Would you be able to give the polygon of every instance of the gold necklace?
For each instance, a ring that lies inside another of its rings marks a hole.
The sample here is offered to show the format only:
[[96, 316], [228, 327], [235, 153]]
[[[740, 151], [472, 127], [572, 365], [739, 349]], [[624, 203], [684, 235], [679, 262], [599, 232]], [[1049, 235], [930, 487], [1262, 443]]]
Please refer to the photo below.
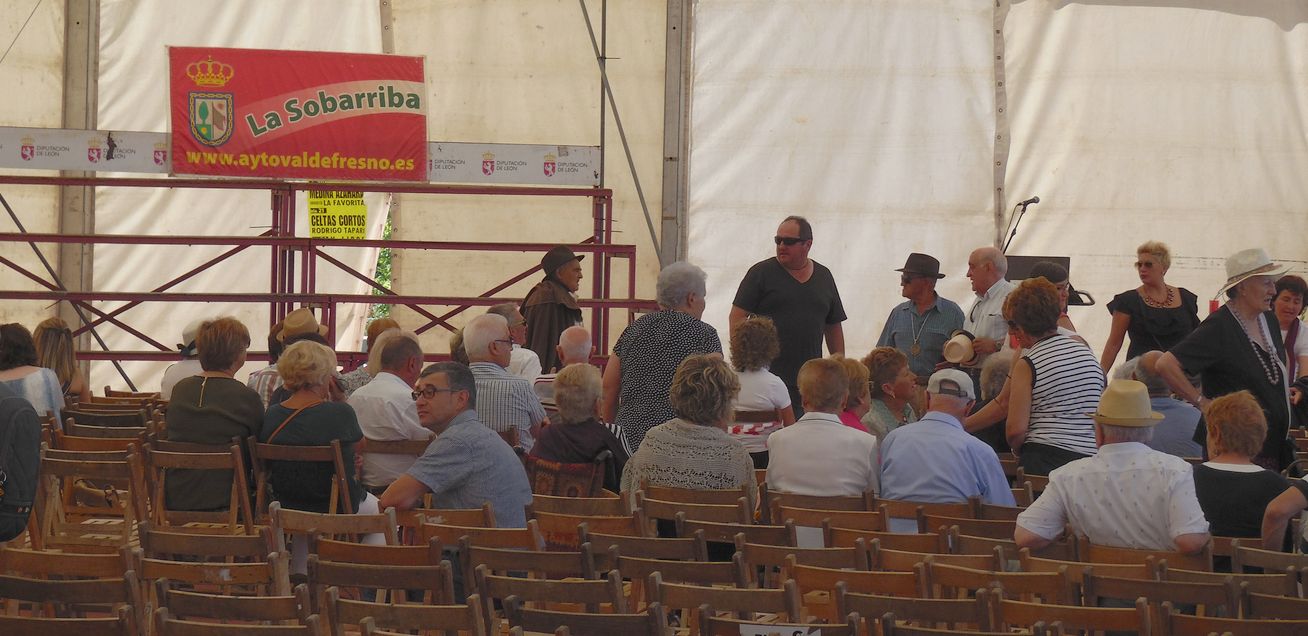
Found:
[[1146, 305], [1157, 308], [1169, 308], [1175, 300], [1175, 288], [1165, 284], [1166, 294], [1164, 300], [1159, 302], [1149, 295], [1147, 286], [1142, 289], [1141, 296]]

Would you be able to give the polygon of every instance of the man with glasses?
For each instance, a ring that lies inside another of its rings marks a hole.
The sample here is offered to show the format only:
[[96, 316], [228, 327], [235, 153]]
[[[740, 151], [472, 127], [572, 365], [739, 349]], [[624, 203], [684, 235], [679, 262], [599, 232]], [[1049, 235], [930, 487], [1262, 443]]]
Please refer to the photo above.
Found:
[[943, 360], [943, 348], [953, 332], [962, 328], [964, 317], [961, 308], [954, 302], [939, 296], [935, 290], [937, 281], [946, 275], [940, 273], [940, 263], [935, 257], [919, 253], [910, 253], [903, 268], [895, 270], [901, 273], [900, 281], [902, 297], [908, 299], [892, 310], [876, 345], [896, 348], [907, 356], [910, 370], [919, 377], [919, 384], [924, 384]]
[[[780, 354], [768, 369], [783, 380], [791, 396], [792, 406], [801, 404], [796, 379], [800, 367], [809, 360], [823, 357], [822, 347], [824, 339], [830, 354], [844, 354], [844, 340], [842, 324], [846, 316], [834, 279], [829, 269], [809, 258], [813, 237], [811, 225], [804, 217], [790, 216], [781, 223], [775, 235], [776, 256], [757, 263], [748, 270], [737, 291], [729, 317], [731, 329], [752, 315], [767, 316], [774, 321], [780, 341]], [[796, 409], [796, 416], [802, 415], [802, 409]]]
[[454, 509], [480, 508], [484, 503], [491, 503], [498, 527], [526, 527], [524, 507], [532, 501], [532, 492], [522, 463], [512, 449], [496, 434], [480, 422], [475, 407], [479, 400], [476, 382], [469, 368], [456, 362], [439, 362], [423, 370], [412, 394], [421, 424], [436, 434], [436, 438], [406, 472], [395, 480], [381, 496], [379, 505], [402, 511], [416, 507], [426, 493], [432, 493], [434, 507]]
[[510, 363], [507, 370], [511, 374], [533, 383], [542, 372], [542, 366], [539, 356], [532, 350], [523, 346], [527, 341], [527, 323], [522, 313], [514, 303], [502, 303], [488, 308], [487, 313], [499, 315], [505, 318], [509, 326], [510, 338], [513, 342]]
[[539, 428], [547, 421], [547, 415], [527, 380], [513, 375], [507, 370], [511, 362], [513, 342], [510, 336], [508, 323], [503, 316], [490, 313], [473, 318], [465, 327], [463, 345], [469, 359], [469, 366], [476, 380], [478, 392], [481, 396], [475, 407], [481, 421], [492, 430], [500, 433], [511, 446], [519, 447], [525, 452], [530, 451]]

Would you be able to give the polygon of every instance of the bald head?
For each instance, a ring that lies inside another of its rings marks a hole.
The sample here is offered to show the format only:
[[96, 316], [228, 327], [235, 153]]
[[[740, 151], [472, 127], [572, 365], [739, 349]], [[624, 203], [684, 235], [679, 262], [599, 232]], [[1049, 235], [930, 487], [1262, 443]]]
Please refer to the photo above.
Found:
[[986, 293], [992, 286], [1006, 275], [1008, 266], [1006, 257], [1001, 250], [991, 246], [976, 248], [969, 257], [967, 275], [971, 281], [973, 291], [979, 295]]
[[560, 366], [566, 366], [570, 364], [589, 363], [591, 353], [593, 349], [590, 335], [586, 329], [577, 324], [564, 330], [559, 337], [557, 352], [561, 361]]

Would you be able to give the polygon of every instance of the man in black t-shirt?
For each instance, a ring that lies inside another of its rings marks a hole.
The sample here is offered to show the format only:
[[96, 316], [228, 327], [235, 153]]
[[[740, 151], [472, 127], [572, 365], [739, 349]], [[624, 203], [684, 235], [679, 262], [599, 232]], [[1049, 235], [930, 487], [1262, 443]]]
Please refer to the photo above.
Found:
[[776, 256], [753, 265], [743, 279], [734, 298], [729, 320], [731, 329], [751, 315], [769, 316], [776, 326], [780, 342], [780, 353], [768, 369], [783, 380], [789, 390], [793, 406], [801, 404], [796, 381], [799, 368], [808, 360], [822, 357], [823, 340], [831, 354], [844, 354], [843, 322], [846, 316], [835, 282], [830, 270], [809, 258], [813, 237], [811, 225], [804, 217], [790, 216], [781, 223], [775, 235]]

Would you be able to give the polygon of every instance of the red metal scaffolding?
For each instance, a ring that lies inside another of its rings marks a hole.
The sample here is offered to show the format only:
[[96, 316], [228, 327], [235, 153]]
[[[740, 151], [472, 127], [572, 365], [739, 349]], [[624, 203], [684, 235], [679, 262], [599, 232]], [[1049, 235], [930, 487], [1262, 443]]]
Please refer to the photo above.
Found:
[[[176, 360], [176, 352], [124, 321], [121, 314], [142, 304], [157, 302], [208, 302], [269, 303], [270, 326], [298, 306], [318, 308], [320, 321], [329, 327], [328, 342], [334, 342], [337, 307], [346, 303], [403, 305], [427, 320], [414, 331], [421, 333], [437, 326], [452, 330], [450, 319], [473, 307], [520, 301], [495, 295], [540, 271], [539, 266], [517, 273], [475, 297], [398, 294], [322, 250], [326, 247], [385, 248], [408, 250], [543, 252], [558, 244], [567, 244], [577, 253], [591, 253], [591, 298], [578, 303], [591, 311], [590, 326], [597, 352], [606, 353], [614, 310], [626, 310], [628, 322], [634, 310], [652, 308], [655, 303], [633, 297], [636, 284], [635, 246], [613, 244], [612, 190], [600, 188], [575, 188], [441, 185], [400, 183], [291, 182], [276, 180], [233, 180], [24, 176], [0, 175], [0, 184], [62, 186], [227, 189], [268, 190], [271, 194], [271, 227], [258, 236], [91, 235], [0, 233], [0, 242], [40, 244], [227, 245], [228, 250], [150, 290], [136, 292], [66, 291], [55, 275], [42, 276], [0, 255], [0, 264], [44, 287], [44, 291], [4, 291], [3, 297], [12, 301], [66, 301], [82, 311], [86, 321], [74, 330], [76, 336], [109, 324], [139, 339], [148, 349], [87, 351], [78, 355], [87, 360]], [[524, 243], [317, 239], [295, 236], [295, 193], [309, 189], [385, 193], [589, 198], [593, 223], [591, 235], [578, 242]], [[180, 293], [169, 290], [249, 248], [271, 249], [268, 293]], [[378, 294], [317, 293], [316, 284], [320, 261], [343, 271], [373, 288]], [[613, 298], [614, 259], [626, 260], [626, 298]], [[348, 368], [363, 358], [360, 351], [337, 352]], [[109, 311], [96, 306], [97, 301], [126, 303]], [[266, 354], [251, 353], [250, 360], [266, 359]], [[439, 314], [428, 307], [447, 307]]]

